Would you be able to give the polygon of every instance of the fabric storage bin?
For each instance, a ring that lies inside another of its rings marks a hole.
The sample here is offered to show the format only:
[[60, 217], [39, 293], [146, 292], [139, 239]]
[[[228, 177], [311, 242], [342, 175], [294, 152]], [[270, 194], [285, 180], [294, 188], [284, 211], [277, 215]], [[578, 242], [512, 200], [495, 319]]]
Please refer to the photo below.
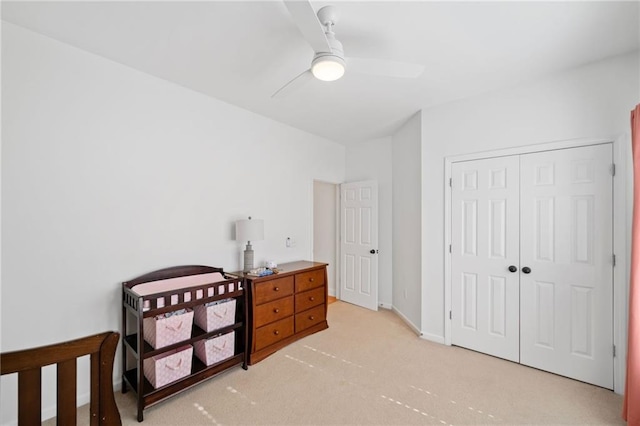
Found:
[[179, 314], [175, 314], [169, 317], [158, 316], [154, 317], [144, 318], [143, 323], [144, 335], [144, 339], [155, 349], [161, 348], [178, 342], [190, 339], [192, 330], [194, 312], [190, 309], [186, 309], [184, 313]]
[[158, 388], [175, 381], [190, 374], [191, 372], [193, 349], [192, 345], [186, 345], [181, 347], [156, 356], [144, 359], [144, 374], [148, 381], [152, 384], [154, 388]]
[[204, 364], [208, 366], [228, 358], [234, 355], [235, 337], [235, 332], [230, 332], [223, 335], [207, 339], [194, 342], [195, 354]]
[[199, 305], [194, 307], [195, 317], [194, 321], [196, 325], [205, 331], [209, 332], [234, 324], [235, 322], [236, 299], [226, 299], [221, 301], [209, 303], [205, 305]]

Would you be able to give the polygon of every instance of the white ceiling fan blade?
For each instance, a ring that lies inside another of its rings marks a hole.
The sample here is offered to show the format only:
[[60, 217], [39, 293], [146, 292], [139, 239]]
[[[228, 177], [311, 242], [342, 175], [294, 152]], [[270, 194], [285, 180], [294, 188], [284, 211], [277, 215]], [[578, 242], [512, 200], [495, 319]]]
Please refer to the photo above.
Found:
[[305, 85], [314, 78], [310, 69], [303, 72], [291, 80], [282, 87], [271, 96], [271, 98], [282, 98], [297, 90]]
[[284, 3], [292, 16], [294, 21], [304, 37], [314, 50], [314, 52], [331, 52], [331, 48], [325, 34], [324, 28], [318, 19], [316, 13], [311, 5], [309, 1], [303, 1], [285, 0]]
[[365, 58], [356, 58], [350, 57], [346, 59], [348, 72], [355, 72], [365, 74], [390, 77], [403, 78], [417, 78], [424, 72], [425, 66], [423, 65], [402, 62]]

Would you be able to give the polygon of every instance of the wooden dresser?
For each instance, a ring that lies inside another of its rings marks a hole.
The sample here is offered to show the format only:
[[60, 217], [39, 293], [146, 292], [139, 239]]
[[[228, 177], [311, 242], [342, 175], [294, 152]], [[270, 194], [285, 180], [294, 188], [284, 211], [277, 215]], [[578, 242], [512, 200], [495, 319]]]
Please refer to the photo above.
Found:
[[298, 339], [328, 328], [327, 318], [327, 264], [307, 261], [298, 261], [279, 265], [280, 273], [263, 277], [257, 277], [240, 273], [234, 274], [246, 277], [249, 300], [249, 332], [250, 342], [249, 365], [256, 363]]

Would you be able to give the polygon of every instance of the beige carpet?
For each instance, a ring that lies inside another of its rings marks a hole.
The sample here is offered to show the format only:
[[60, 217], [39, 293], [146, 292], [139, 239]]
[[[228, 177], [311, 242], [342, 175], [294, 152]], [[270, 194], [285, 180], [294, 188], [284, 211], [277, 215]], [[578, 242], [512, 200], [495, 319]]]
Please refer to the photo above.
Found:
[[[337, 301], [329, 306], [329, 329], [298, 341], [245, 371], [238, 367], [146, 410], [144, 424], [181, 425], [287, 425], [374, 424], [401, 425], [424, 424], [467, 425], [488, 424], [624, 424], [620, 417], [622, 398], [610, 391], [460, 348], [443, 346], [420, 339], [392, 312], [385, 310], [375, 312]], [[122, 396], [118, 391], [117, 398], [124, 424], [137, 425], [134, 395], [130, 392]]]

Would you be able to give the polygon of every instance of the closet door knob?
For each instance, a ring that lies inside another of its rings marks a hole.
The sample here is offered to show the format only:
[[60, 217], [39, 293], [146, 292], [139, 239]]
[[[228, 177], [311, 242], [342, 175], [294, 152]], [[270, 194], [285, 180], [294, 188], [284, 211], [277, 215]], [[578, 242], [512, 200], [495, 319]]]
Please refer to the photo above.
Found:
[[508, 267], [508, 270], [513, 273], [517, 272], [518, 268], [516, 266], [512, 265]]
[[531, 271], [532, 270], [528, 267], [524, 267], [523, 266], [522, 271], [525, 274], [529, 274]]

